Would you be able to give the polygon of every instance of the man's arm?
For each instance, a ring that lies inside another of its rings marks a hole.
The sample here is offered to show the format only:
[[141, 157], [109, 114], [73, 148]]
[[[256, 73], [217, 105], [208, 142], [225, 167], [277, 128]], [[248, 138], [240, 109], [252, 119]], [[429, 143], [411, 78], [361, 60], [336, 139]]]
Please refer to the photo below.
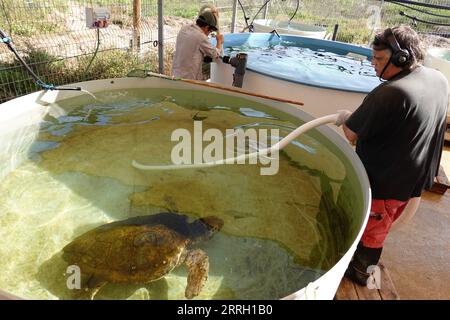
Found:
[[204, 37], [200, 43], [200, 52], [206, 57], [210, 57], [215, 61], [219, 59], [220, 57], [223, 45], [223, 36], [222, 34], [218, 34], [218, 38], [216, 38], [217, 43], [215, 48], [207, 37]]
[[344, 133], [346, 137], [352, 145], [355, 145], [357, 138], [357, 134], [350, 129], [345, 125], [345, 122], [349, 119], [352, 114], [353, 113], [348, 110], [343, 109], [345, 110], [338, 110], [335, 125], [339, 127], [340, 126], [342, 126]]
[[349, 129], [344, 123], [342, 127], [344, 132], [344, 133], [347, 139], [349, 140], [350, 144], [355, 145], [356, 143], [357, 138], [358, 138], [357, 134], [350, 129]]
[[217, 31], [216, 37], [217, 45], [216, 43], [216, 48], [220, 51], [222, 51], [223, 48], [224, 38], [223, 34], [222, 34], [218, 32]]

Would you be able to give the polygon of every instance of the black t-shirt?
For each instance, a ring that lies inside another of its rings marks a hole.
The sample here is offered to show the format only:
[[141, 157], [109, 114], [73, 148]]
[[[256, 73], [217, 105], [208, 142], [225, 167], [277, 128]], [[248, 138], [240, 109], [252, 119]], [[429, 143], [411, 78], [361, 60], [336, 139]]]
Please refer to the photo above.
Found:
[[441, 73], [433, 69], [420, 66], [412, 71], [403, 71], [390, 80], [381, 84], [366, 96], [362, 104], [351, 116], [346, 122], [346, 126], [358, 135], [356, 151], [364, 165], [369, 177], [373, 199], [393, 199], [405, 201], [410, 198], [420, 196], [423, 190], [431, 188], [438, 171], [446, 127], [446, 115], [448, 103], [448, 86], [447, 81]]

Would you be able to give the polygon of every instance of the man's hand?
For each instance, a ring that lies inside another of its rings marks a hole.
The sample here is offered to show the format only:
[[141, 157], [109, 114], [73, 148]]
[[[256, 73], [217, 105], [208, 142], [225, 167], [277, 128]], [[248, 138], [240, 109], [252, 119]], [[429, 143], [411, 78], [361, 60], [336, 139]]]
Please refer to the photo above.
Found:
[[348, 110], [338, 110], [338, 116], [336, 120], [335, 125], [339, 127], [339, 126], [343, 125], [350, 116], [353, 113]]
[[358, 137], [356, 133], [351, 130], [346, 126], [345, 127], [345, 123], [352, 113], [348, 110], [338, 110], [337, 114], [338, 114], [337, 118], [335, 122], [335, 125], [339, 127], [339, 126], [343, 126], [343, 130], [344, 134], [350, 143], [350, 144], [355, 145], [356, 141]]

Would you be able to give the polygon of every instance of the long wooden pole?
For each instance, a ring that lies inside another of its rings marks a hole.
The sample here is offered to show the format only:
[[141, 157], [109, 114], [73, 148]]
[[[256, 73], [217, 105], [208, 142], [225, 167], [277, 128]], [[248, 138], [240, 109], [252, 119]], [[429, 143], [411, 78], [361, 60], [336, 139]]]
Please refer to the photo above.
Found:
[[138, 53], [140, 52], [141, 42], [141, 0], [134, 0], [133, 3], [133, 49], [137, 51]]
[[180, 81], [193, 84], [222, 90], [227, 91], [244, 94], [247, 95], [271, 100], [303, 106], [305, 104], [302, 102], [287, 99], [270, 96], [266, 95], [258, 94], [242, 89], [228, 87], [220, 85], [215, 83], [211, 83], [197, 80], [178, 78], [168, 76], [156, 73], [151, 72], [147, 72], [147, 75], [168, 80], [176, 81]]

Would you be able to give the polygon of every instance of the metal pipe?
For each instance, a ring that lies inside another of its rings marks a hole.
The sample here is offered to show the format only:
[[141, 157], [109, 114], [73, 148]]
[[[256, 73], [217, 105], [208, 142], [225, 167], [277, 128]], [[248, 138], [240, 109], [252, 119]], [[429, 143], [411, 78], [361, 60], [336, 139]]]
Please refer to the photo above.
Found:
[[162, 74], [164, 73], [164, 32], [163, 5], [163, 0], [158, 0], [158, 51], [159, 69], [159, 73]]
[[231, 33], [234, 33], [235, 31], [236, 22], [237, 12], [238, 4], [238, 0], [233, 0], [232, 18], [231, 27]]
[[269, 3], [266, 4], [266, 0], [263, 0], [263, 6], [265, 3], [265, 6], [263, 14], [263, 19], [267, 19], [268, 11]]
[[224, 63], [228, 63], [235, 68], [235, 70], [233, 76], [233, 81], [232, 86], [242, 88], [243, 84], [244, 77], [246, 69], [246, 65], [248, 56], [246, 53], [239, 53], [234, 57], [230, 58], [229, 56], [224, 56], [222, 60], [223, 60]]
[[339, 26], [338, 24], [335, 24], [332, 38], [332, 41], [336, 41], [337, 35], [338, 30]]

